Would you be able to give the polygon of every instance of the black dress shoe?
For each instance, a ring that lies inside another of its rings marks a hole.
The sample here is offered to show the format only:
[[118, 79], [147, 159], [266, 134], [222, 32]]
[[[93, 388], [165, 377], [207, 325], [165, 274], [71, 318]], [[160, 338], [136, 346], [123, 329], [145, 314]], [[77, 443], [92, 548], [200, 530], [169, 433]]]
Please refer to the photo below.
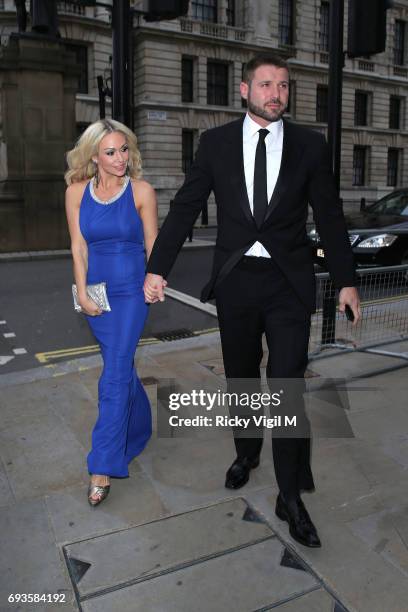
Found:
[[321, 547], [321, 543], [315, 527], [300, 497], [300, 496], [284, 500], [281, 493], [279, 493], [276, 504], [276, 508], [275, 512], [279, 519], [283, 520], [288, 522], [290, 535], [298, 542], [303, 545], [308, 547], [317, 548]]
[[238, 489], [245, 485], [249, 479], [250, 470], [259, 466], [260, 461], [259, 454], [252, 458], [245, 457], [236, 459], [226, 473], [225, 487], [231, 489]]

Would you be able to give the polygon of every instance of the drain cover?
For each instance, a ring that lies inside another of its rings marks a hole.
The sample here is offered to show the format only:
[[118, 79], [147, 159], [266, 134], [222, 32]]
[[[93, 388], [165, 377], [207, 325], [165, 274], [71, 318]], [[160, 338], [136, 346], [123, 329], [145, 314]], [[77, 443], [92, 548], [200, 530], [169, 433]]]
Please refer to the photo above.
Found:
[[195, 333], [190, 330], [182, 328], [182, 329], [159, 332], [153, 335], [158, 339], [164, 342], [172, 341], [185, 338], [194, 337]]
[[158, 379], [152, 376], [149, 376], [141, 378], [141, 383], [145, 386], [154, 385], [158, 383], [159, 382]]

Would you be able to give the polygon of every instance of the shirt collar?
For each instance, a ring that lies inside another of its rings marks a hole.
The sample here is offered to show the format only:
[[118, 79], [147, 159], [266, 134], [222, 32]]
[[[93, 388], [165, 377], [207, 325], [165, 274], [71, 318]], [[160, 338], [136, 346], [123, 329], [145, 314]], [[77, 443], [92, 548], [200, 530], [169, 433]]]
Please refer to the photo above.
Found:
[[[243, 127], [243, 137], [244, 141], [248, 141], [252, 139], [257, 134], [260, 129], [262, 129], [260, 125], [251, 118], [247, 112], [244, 120]], [[272, 122], [265, 127], [267, 128], [272, 135], [273, 140], [277, 139], [283, 128], [283, 124], [282, 119], [277, 120], [279, 121]]]

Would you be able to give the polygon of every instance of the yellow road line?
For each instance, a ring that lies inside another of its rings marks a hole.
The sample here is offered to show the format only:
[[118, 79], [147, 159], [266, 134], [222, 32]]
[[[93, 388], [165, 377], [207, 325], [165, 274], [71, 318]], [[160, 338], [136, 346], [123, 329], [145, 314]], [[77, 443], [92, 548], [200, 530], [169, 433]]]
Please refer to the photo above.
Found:
[[[94, 352], [99, 352], [99, 345], [95, 344], [96, 345], [89, 345], [80, 347], [76, 347], [64, 349], [60, 349], [44, 352], [40, 352], [35, 354], [36, 359], [41, 363], [49, 363], [47, 362], [67, 357], [71, 357]], [[143, 338], [139, 341], [138, 346], [145, 346], [162, 342], [157, 338], [151, 337], [149, 338]], [[219, 331], [218, 327], [194, 331], [194, 335], [200, 335], [207, 334]]]
[[42, 353], [38, 353], [48, 356], [57, 356], [61, 354], [65, 354], [74, 353], [78, 352], [78, 350], [99, 350], [99, 345], [95, 344], [97, 345], [90, 345], [81, 347], [77, 347], [64, 349], [60, 349], [52, 351]]
[[65, 349], [54, 351], [39, 353], [35, 354], [36, 359], [41, 363], [46, 363], [51, 360], [59, 359], [59, 358], [75, 356], [82, 354], [87, 354], [100, 351], [98, 344], [93, 346], [86, 347], [79, 347], [75, 349]]
[[198, 330], [193, 333], [196, 335], [202, 335], [217, 332], [219, 331], [219, 327], [213, 327], [215, 328], [210, 328], [202, 330]]
[[[98, 344], [92, 345], [62, 349], [44, 352], [40, 352], [35, 354], [36, 359], [41, 363], [47, 363], [54, 360], [59, 359], [66, 357], [74, 357], [83, 354], [87, 354], [100, 351]], [[153, 344], [161, 341], [156, 338], [142, 338], [139, 342], [139, 346], [143, 346]]]

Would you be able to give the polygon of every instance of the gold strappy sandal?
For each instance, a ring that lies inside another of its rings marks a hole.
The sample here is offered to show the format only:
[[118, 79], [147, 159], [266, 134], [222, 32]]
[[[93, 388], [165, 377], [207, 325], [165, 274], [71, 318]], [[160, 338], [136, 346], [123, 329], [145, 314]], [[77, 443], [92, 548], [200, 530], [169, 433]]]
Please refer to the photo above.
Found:
[[[92, 484], [91, 481], [88, 488], [88, 501], [91, 506], [94, 507], [100, 504], [104, 500], [105, 500], [109, 493], [110, 488], [110, 484], [104, 486]], [[93, 499], [94, 495], [99, 497], [97, 499]]]

